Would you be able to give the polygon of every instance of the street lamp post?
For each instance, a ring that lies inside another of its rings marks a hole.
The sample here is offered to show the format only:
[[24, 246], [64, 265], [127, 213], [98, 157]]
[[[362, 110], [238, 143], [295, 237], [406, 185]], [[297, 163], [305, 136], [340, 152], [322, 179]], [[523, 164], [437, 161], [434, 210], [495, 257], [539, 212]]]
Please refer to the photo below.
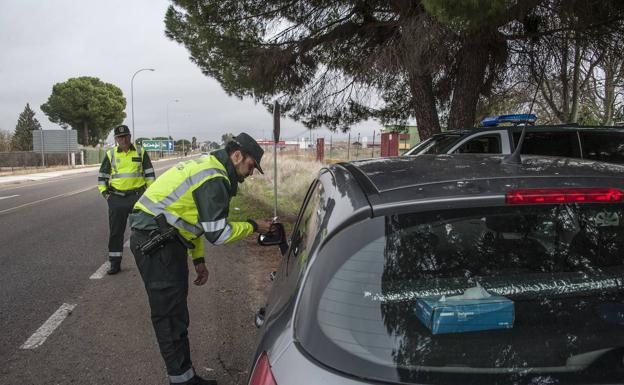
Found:
[[167, 134], [170, 139], [171, 139], [170, 131], [169, 118], [169, 107], [171, 103], [175, 102], [175, 103], [179, 102], [179, 99], [173, 99], [167, 103], [166, 114], [167, 112]]
[[131, 79], [131, 105], [132, 125], [132, 137], [135, 141], [136, 140], [134, 128], [134, 112], [133, 93], [133, 82], [135, 77], [139, 72], [146, 71], [155, 71], [155, 69], [149, 68], [144, 68], [136, 71], [133, 75]]

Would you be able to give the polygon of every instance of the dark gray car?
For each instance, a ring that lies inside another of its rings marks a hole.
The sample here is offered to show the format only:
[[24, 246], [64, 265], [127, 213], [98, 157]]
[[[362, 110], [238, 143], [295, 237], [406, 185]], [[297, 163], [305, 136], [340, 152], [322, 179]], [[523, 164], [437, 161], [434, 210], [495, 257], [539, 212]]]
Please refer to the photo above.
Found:
[[[524, 156], [520, 165], [502, 163], [499, 155], [425, 155], [360, 161], [333, 165], [323, 169], [308, 191], [279, 268], [266, 308], [260, 311], [257, 318], [261, 333], [249, 383], [254, 385], [321, 384], [622, 384], [624, 377], [624, 166], [563, 158]], [[434, 305], [434, 313], [422, 313], [425, 304]]]

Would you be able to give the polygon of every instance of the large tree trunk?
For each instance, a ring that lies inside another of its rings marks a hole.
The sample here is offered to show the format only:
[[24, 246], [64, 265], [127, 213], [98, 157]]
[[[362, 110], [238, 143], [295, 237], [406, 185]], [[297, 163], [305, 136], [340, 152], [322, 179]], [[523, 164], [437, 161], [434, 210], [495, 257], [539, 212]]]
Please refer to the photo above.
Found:
[[615, 80], [614, 82], [615, 72], [612, 66], [612, 62], [608, 62], [608, 63], [604, 68], [605, 75], [604, 92], [604, 116], [601, 123], [608, 126], [613, 125], [614, 106], [615, 98]]
[[581, 79], [581, 70], [582, 52], [583, 48], [581, 47], [578, 38], [574, 44], [574, 57], [572, 75], [573, 80], [572, 84], [573, 86], [570, 104], [570, 108], [568, 122], [573, 123], [577, 123], [578, 121], [579, 107], [583, 84], [584, 83]]
[[89, 146], [90, 145], [89, 140], [89, 129], [88, 124], [85, 120], [83, 123], [83, 143], [81, 143], [85, 146]]
[[480, 94], [483, 90], [483, 85], [486, 68], [488, 64], [492, 45], [493, 33], [486, 31], [481, 31], [465, 35], [459, 54], [456, 81], [454, 87], [448, 122], [448, 129], [454, 129], [471, 127], [474, 125], [476, 109]]
[[410, 73], [408, 78], [412, 99], [412, 106], [417, 124], [419, 136], [421, 141], [430, 137], [434, 134], [440, 132], [440, 127], [433, 90], [433, 81], [430, 74]]

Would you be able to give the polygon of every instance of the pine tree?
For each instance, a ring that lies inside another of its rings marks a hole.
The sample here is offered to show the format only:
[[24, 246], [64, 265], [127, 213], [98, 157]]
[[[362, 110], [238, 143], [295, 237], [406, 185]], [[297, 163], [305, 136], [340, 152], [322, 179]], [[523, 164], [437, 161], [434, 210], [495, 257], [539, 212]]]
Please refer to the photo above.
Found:
[[35, 112], [30, 107], [27, 102], [25, 109], [20, 115], [12, 139], [11, 146], [13, 151], [28, 151], [32, 150], [32, 130], [41, 130], [41, 125], [35, 117], [34, 119]]

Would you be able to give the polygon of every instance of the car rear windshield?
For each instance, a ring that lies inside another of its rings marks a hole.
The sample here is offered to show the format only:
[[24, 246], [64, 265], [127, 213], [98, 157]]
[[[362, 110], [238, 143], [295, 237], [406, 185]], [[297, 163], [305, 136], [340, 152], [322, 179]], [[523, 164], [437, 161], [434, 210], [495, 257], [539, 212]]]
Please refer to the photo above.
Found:
[[624, 204], [562, 204], [472, 208], [396, 215], [370, 219], [343, 230], [324, 245], [314, 262], [305, 283], [296, 318], [296, 335], [303, 349], [322, 364], [358, 377], [387, 382], [438, 384], [573, 384], [619, 383], [624, 377]]

